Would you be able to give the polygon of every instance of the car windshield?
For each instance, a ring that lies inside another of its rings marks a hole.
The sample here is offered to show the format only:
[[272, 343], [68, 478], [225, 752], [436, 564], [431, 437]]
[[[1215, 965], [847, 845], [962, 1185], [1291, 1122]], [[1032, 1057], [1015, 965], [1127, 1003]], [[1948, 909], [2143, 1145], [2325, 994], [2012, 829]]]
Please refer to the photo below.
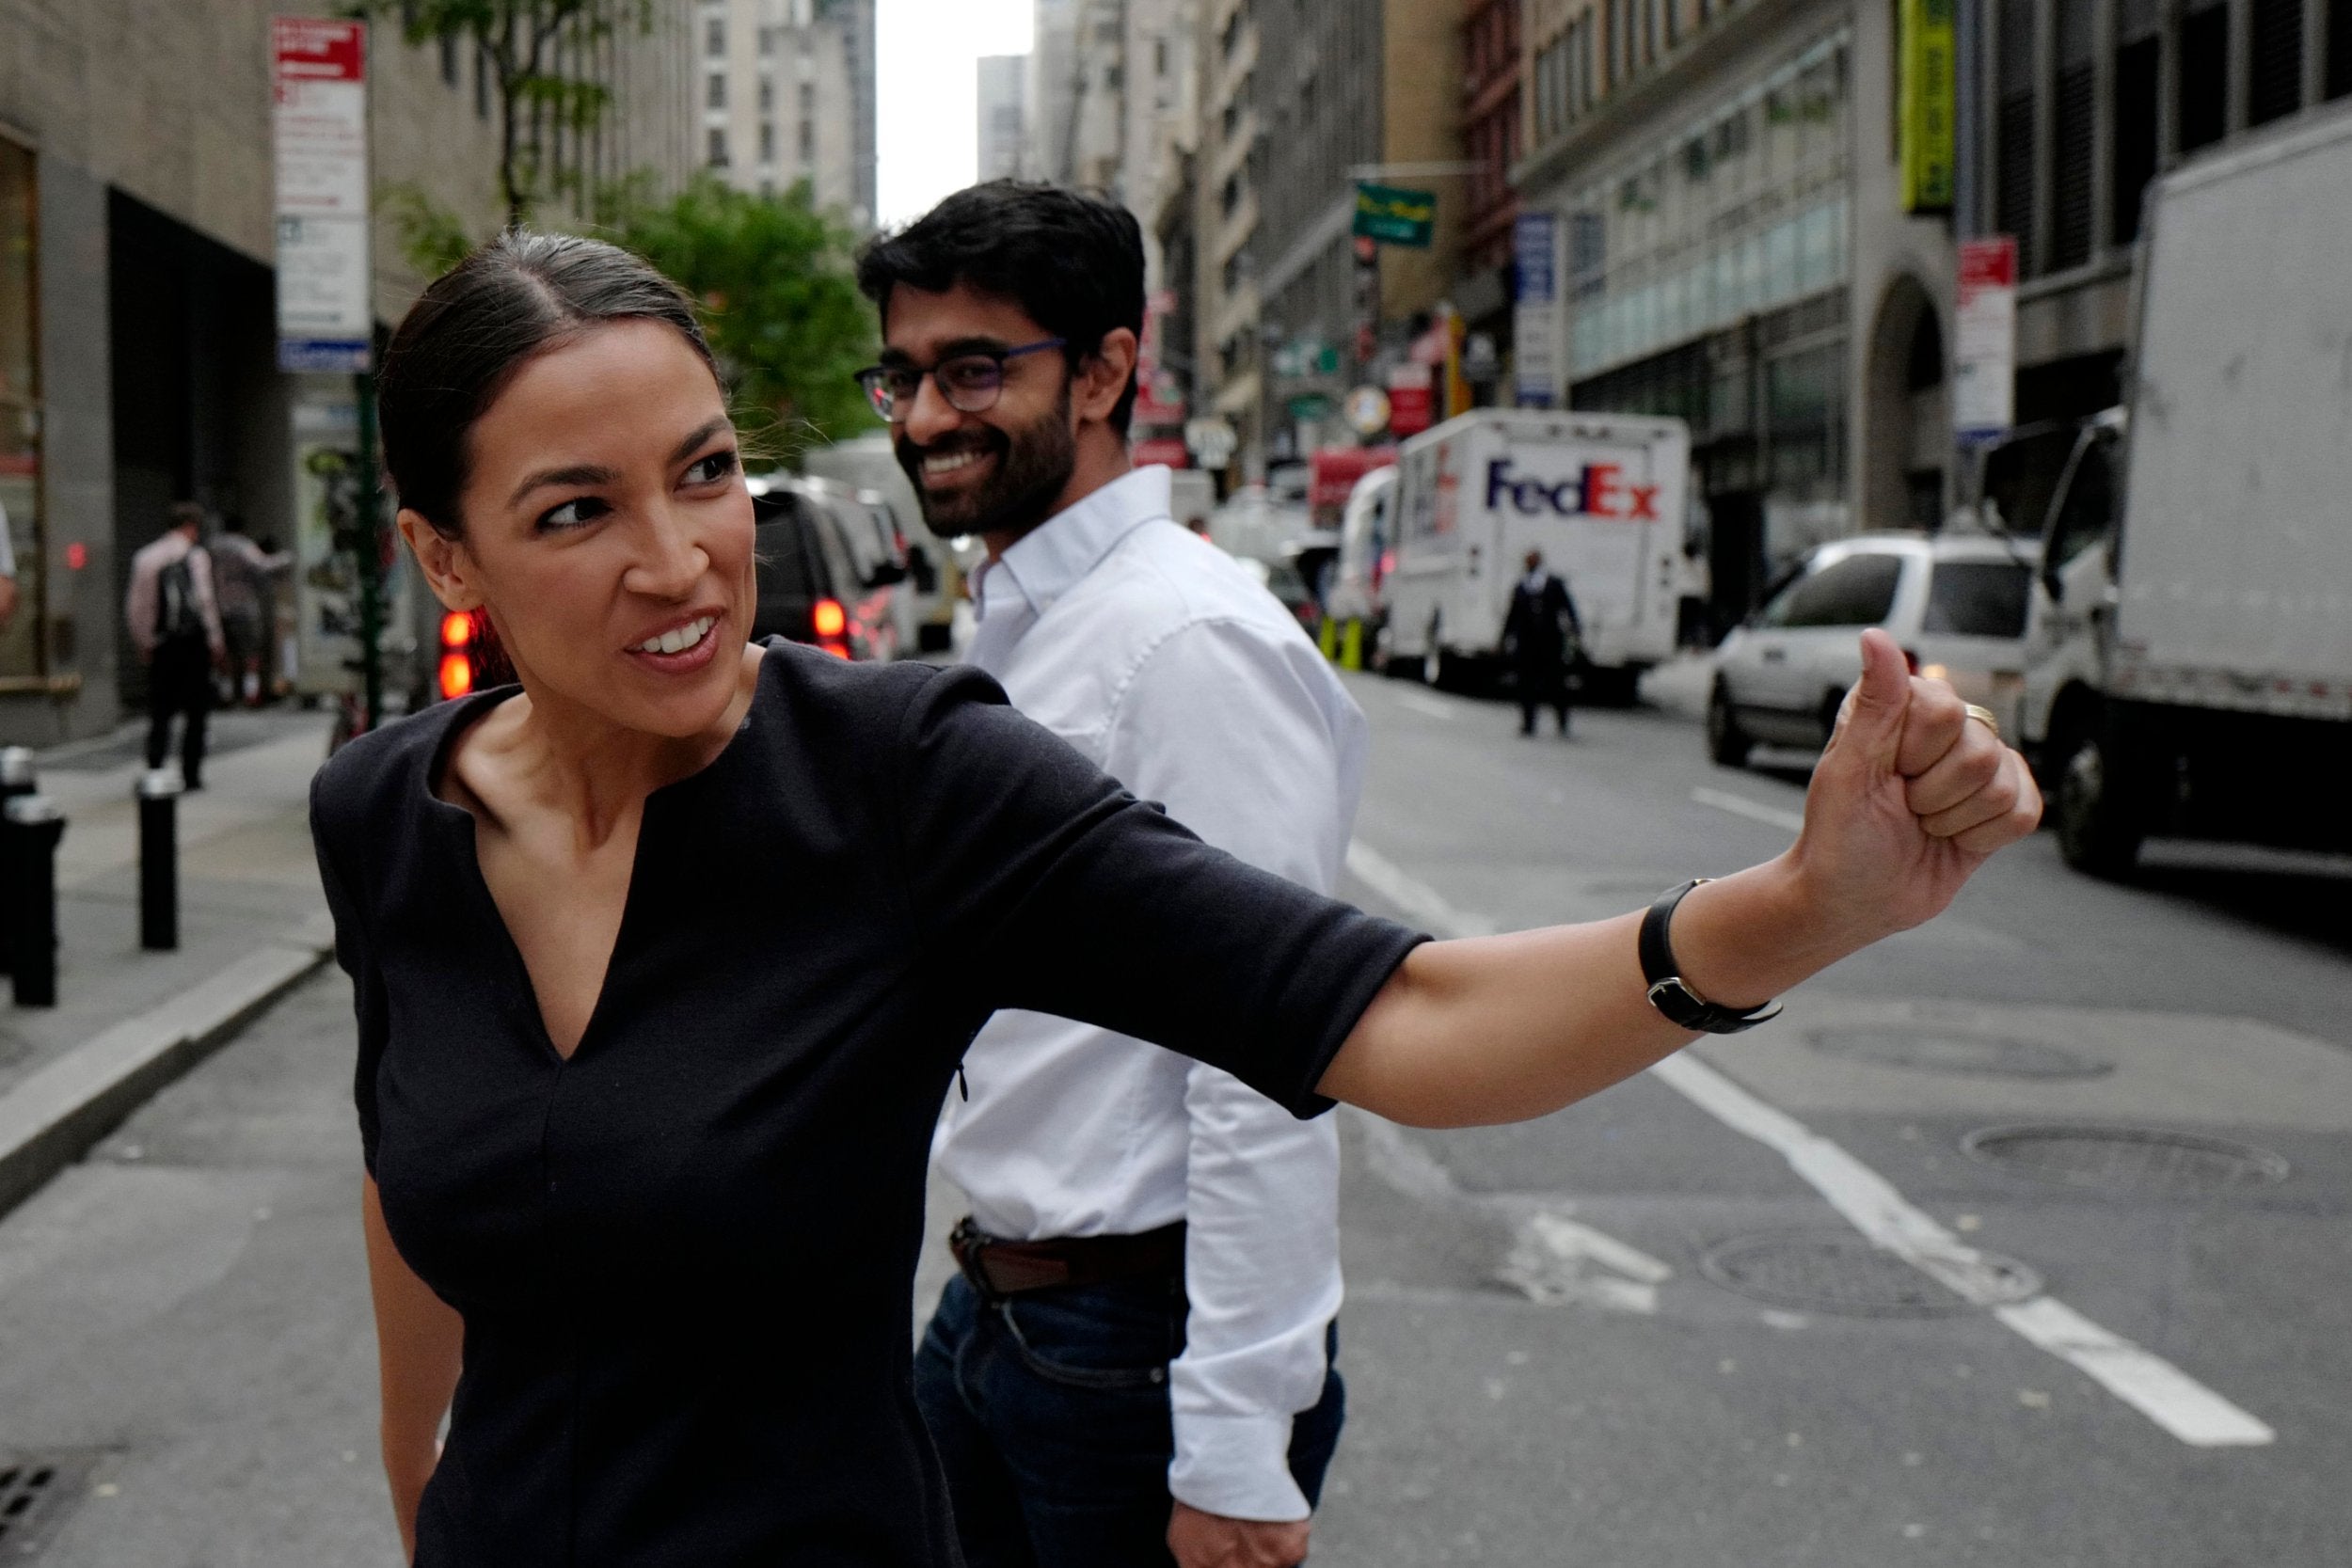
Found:
[[2030, 570], [2024, 563], [2008, 562], [1944, 562], [1934, 565], [1923, 626], [1924, 633], [2015, 639], [2025, 633]]

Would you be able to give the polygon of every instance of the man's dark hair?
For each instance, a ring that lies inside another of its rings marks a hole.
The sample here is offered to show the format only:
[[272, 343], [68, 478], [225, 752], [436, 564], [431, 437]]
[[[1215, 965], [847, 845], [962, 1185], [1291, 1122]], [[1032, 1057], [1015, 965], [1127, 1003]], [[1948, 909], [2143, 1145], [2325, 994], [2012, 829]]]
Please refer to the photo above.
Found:
[[[1097, 353], [1105, 335], [1122, 326], [1141, 337], [1144, 319], [1144, 255], [1139, 225], [1132, 214], [1110, 201], [1051, 184], [1001, 180], [973, 186], [949, 196], [911, 226], [870, 241], [857, 260], [858, 287], [881, 309], [886, 332], [890, 292], [900, 283], [930, 293], [945, 293], [959, 284], [1014, 303], [1048, 332], [1066, 341], [1065, 356], [1073, 370]], [[1109, 420], [1115, 431], [1126, 435], [1137, 389], [1133, 372]]]

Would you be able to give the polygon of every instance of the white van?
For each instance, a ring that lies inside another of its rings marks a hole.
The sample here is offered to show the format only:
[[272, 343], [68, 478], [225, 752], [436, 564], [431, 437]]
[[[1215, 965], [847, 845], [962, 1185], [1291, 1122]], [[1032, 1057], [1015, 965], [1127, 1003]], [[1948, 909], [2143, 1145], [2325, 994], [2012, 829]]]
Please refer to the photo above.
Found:
[[1525, 409], [1481, 409], [1460, 416], [1409, 439], [1401, 451], [1395, 504], [1395, 568], [1384, 585], [1387, 656], [1392, 670], [1417, 670], [1437, 685], [1468, 684], [1498, 661], [1502, 626], [1526, 551], [1536, 547], [1574, 597], [1582, 627], [1585, 690], [1598, 701], [1630, 701], [1641, 672], [1674, 655], [1689, 464], [1688, 428], [1678, 419]]

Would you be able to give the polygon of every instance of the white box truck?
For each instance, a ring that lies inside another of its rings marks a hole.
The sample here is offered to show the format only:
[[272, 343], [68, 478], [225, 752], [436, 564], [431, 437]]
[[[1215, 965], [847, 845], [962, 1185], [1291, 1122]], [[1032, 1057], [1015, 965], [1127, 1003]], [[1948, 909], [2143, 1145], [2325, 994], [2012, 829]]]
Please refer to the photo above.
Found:
[[2024, 737], [2044, 769], [2063, 855], [2075, 867], [2108, 876], [2127, 872], [2148, 836], [2200, 837], [2306, 848], [2352, 849], [2352, 270], [2344, 257], [2352, 216], [2352, 115], [2338, 113], [2182, 167], [2154, 186], [2141, 251], [2137, 329], [2126, 405], [2082, 428], [2044, 515], [2040, 578], [2028, 621]]
[[1457, 417], [1406, 440], [1399, 453], [1393, 568], [1384, 586], [1385, 656], [1399, 672], [1418, 671], [1437, 685], [1470, 684], [1498, 666], [1503, 621], [1528, 549], [1541, 549], [1548, 568], [1566, 581], [1582, 625], [1585, 694], [1597, 701], [1630, 701], [1640, 673], [1674, 654], [1689, 463], [1688, 428], [1677, 419], [1525, 409], [1481, 409]]

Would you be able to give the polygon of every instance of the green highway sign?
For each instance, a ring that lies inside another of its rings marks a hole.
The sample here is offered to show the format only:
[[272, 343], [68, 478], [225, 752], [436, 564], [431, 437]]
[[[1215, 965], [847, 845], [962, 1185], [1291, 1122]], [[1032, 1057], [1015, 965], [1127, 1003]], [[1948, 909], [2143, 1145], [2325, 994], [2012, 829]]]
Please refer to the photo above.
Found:
[[1352, 233], [1386, 244], [1424, 248], [1432, 245], [1437, 198], [1433, 192], [1409, 190], [1369, 183], [1358, 183]]

